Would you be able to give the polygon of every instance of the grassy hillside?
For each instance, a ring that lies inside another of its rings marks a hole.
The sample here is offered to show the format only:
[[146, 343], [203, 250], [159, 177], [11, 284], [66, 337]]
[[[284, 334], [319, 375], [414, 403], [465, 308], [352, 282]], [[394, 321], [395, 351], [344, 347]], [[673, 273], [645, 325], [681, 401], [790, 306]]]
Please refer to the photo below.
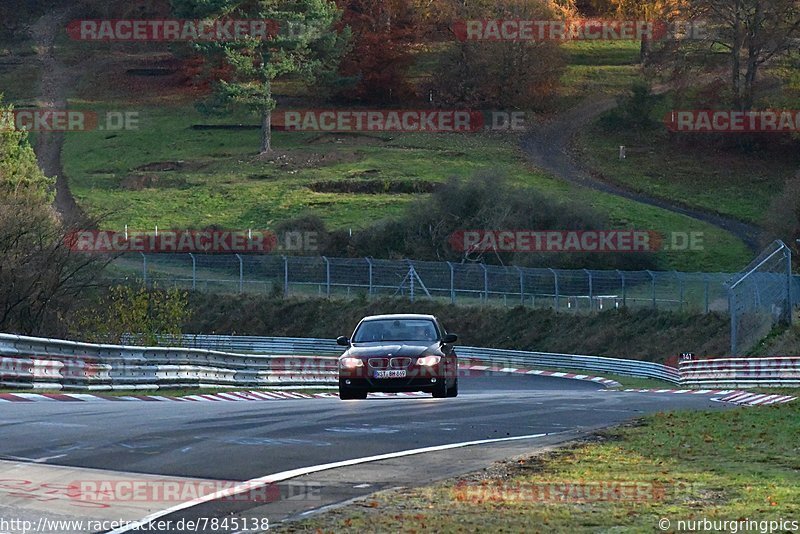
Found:
[[[705, 234], [703, 251], [659, 253], [659, 267], [665, 270], [698, 271], [736, 271], [752, 257], [740, 240], [715, 227], [670, 212], [564, 183], [528, 165], [519, 147], [519, 135], [473, 134], [314, 135], [291, 133], [275, 133], [276, 159], [267, 162], [255, 158], [258, 130], [197, 130], [193, 124], [255, 124], [255, 119], [240, 114], [217, 119], [201, 115], [194, 106], [206, 94], [180, 73], [180, 63], [163, 42], [137, 46], [76, 42], [60, 34], [54, 53], [78, 75], [70, 90], [70, 106], [93, 110], [136, 111], [139, 115], [138, 130], [68, 132], [63, 150], [64, 170], [79, 205], [91, 215], [101, 216], [109, 229], [194, 228], [214, 225], [231, 228], [268, 228], [308, 211], [321, 216], [331, 229], [365, 228], [379, 219], [396, 217], [410, 200], [425, 194], [380, 192], [401, 181], [407, 187], [426, 188], [451, 176], [467, 177], [478, 171], [497, 170], [509, 175], [515, 183], [602, 211], [616, 227]], [[606, 177], [667, 198], [753, 220], [774, 195], [793, 159], [743, 157], [741, 164], [729, 165], [727, 159], [705, 160], [694, 151], [673, 151], [651, 161], [635, 153], [620, 166], [616, 161], [617, 144], [638, 144], [606, 133], [588, 132], [588, 158]], [[548, 112], [529, 115], [529, 121], [548, 120], [548, 113], [568, 108], [586, 97], [616, 95], [644, 77], [637, 63], [638, 43], [606, 41], [566, 43], [568, 62], [561, 91]], [[9, 54], [0, 70], [0, 87], [7, 87], [11, 98], [32, 100], [36, 89], [30, 75], [39, 69], [28, 42], [7, 46]], [[309, 107], [306, 89], [285, 81], [274, 87], [286, 106]], [[319, 191], [318, 183], [365, 182], [378, 191], [363, 193]], [[428, 75], [440, 48], [433, 47], [421, 52], [412, 72], [421, 79]], [[711, 188], [691, 181], [706, 174], [718, 177]], [[166, 76], [141, 75], [149, 68], [166, 69]], [[647, 143], [660, 144], [658, 136]]]
[[384, 313], [430, 313], [438, 316], [447, 329], [459, 334], [464, 345], [537, 351], [595, 355], [655, 361], [663, 361], [684, 352], [693, 352], [700, 356], [718, 356], [726, 353], [729, 345], [727, 317], [719, 314], [697, 315], [649, 311], [610, 311], [595, 315], [556, 314], [552, 311], [521, 308], [490, 308], [459, 306], [425, 301], [411, 302], [404, 300], [356, 300], [292, 299], [286, 300], [254, 296], [211, 296], [196, 294], [191, 297], [192, 317], [184, 327], [184, 332], [251, 335], [334, 338], [339, 335], [349, 335], [362, 316]]

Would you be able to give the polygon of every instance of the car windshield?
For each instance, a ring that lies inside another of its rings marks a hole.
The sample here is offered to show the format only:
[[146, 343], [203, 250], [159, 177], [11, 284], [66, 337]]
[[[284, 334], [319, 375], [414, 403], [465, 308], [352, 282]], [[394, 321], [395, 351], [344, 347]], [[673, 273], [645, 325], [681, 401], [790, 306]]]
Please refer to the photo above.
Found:
[[432, 342], [438, 339], [437, 329], [433, 321], [422, 319], [388, 319], [365, 321], [359, 326], [353, 337], [353, 342], [404, 341], [423, 341]]

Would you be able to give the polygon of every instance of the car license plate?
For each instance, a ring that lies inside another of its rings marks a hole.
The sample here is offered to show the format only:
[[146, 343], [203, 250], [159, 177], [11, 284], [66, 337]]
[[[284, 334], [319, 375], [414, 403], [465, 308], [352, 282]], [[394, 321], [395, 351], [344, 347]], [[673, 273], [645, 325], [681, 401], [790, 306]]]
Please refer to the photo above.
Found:
[[375, 379], [394, 378], [404, 378], [408, 375], [406, 370], [379, 370], [375, 372]]

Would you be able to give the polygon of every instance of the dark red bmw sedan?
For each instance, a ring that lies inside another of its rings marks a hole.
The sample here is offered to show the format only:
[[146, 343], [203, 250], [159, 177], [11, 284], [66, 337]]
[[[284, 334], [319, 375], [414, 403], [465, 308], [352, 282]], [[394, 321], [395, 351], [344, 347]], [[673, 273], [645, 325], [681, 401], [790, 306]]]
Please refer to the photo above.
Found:
[[336, 343], [349, 347], [339, 359], [339, 393], [342, 400], [365, 399], [369, 392], [398, 392], [419, 391], [430, 392], [437, 398], [456, 397], [458, 392], [458, 361], [453, 345], [458, 339], [456, 335], [446, 333], [436, 318], [430, 315], [404, 314], [400, 315], [383, 315], [366, 317], [360, 321], [351, 338], [340, 336]]

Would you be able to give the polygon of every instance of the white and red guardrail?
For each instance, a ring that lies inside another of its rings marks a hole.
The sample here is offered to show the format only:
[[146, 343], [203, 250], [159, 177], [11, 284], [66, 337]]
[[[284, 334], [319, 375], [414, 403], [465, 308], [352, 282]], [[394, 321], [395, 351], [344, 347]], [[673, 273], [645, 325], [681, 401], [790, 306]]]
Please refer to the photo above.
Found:
[[[248, 338], [248, 349], [262, 351], [260, 355], [195, 348], [171, 347], [144, 347], [98, 344], [0, 334], [0, 387], [18, 389], [92, 391], [173, 388], [231, 387], [252, 388], [288, 385], [335, 385], [337, 381], [337, 356], [343, 350], [331, 340], [294, 338]], [[665, 380], [678, 385], [708, 388], [743, 388], [757, 386], [800, 386], [800, 357], [782, 358], [702, 360], [681, 362], [680, 370], [656, 363], [614, 358], [467, 347], [457, 347], [462, 361], [462, 373], [479, 372], [548, 374], [536, 369], [567, 369]], [[552, 376], [593, 380], [605, 386], [615, 384], [587, 374], [553, 372]], [[233, 340], [234, 336], [218, 336], [213, 340], [216, 346], [222, 346], [225, 338]], [[180, 343], [190, 340], [197, 343], [198, 336], [185, 336]]]
[[757, 386], [766, 387], [800, 387], [800, 357], [766, 357], [764, 358], [728, 358], [705, 360], [697, 360], [681, 361], [680, 366], [681, 384], [691, 386], [714, 387], [729, 387], [744, 388]]

